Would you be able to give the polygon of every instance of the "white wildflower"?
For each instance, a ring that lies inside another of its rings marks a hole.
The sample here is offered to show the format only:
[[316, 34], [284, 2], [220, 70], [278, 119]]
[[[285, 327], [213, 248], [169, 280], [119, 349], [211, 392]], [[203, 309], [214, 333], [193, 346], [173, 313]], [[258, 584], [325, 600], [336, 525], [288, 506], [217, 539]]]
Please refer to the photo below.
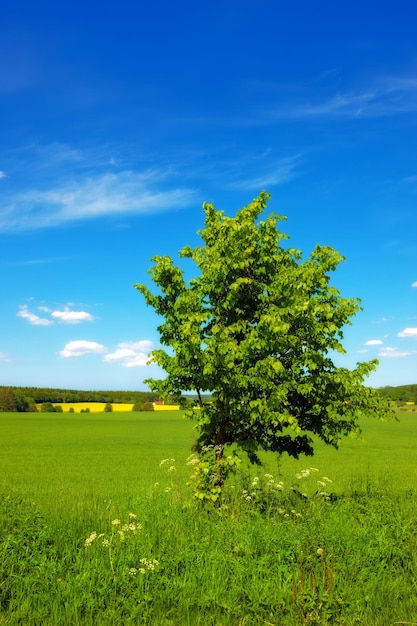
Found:
[[186, 464], [189, 465], [193, 466], [199, 463], [200, 461], [198, 457], [196, 456], [191, 456], [193, 457], [188, 457]]
[[91, 546], [91, 545], [97, 537], [97, 533], [96, 532], [92, 532], [89, 537], [85, 540], [85, 544], [83, 544], [87, 547]]
[[160, 467], [168, 463], [175, 463], [175, 459], [171, 458], [166, 458], [168, 459], [163, 459], [159, 464]]

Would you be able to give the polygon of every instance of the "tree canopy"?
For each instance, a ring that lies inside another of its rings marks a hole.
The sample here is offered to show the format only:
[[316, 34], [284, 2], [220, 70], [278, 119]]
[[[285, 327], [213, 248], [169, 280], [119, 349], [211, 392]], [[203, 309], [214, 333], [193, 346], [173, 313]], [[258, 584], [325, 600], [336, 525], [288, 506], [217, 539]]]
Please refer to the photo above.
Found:
[[[283, 245], [288, 237], [277, 228], [283, 218], [274, 214], [262, 217], [270, 196], [265, 192], [229, 218], [210, 204], [204, 204], [205, 226], [199, 233], [203, 245], [193, 248], [186, 246], [180, 252], [180, 257], [192, 260], [198, 271], [196, 277], [186, 282], [182, 271], [169, 256], [154, 256], [150, 273], [157, 288], [155, 294], [144, 284], [134, 285], [163, 320], [159, 327], [161, 348], [154, 351], [151, 358], [168, 373], [164, 380], [148, 379], [150, 388], [162, 396], [179, 396], [184, 392], [194, 390], [199, 398], [198, 409], [191, 412], [198, 425], [198, 447], [214, 446], [220, 456], [225, 445], [235, 444], [257, 463], [260, 449], [296, 456], [313, 453], [313, 434], [326, 443], [337, 447], [342, 436], [358, 430], [358, 418], [366, 413], [381, 416], [386, 409], [384, 402], [376, 391], [363, 385], [363, 380], [377, 367], [377, 361], [359, 362], [353, 370], [335, 366], [333, 354], [343, 352], [343, 328], [360, 309], [360, 300], [343, 297], [329, 279], [344, 257], [330, 247], [317, 245], [308, 258], [303, 261], [301, 252]], [[204, 403], [203, 393], [212, 394], [210, 403]]]

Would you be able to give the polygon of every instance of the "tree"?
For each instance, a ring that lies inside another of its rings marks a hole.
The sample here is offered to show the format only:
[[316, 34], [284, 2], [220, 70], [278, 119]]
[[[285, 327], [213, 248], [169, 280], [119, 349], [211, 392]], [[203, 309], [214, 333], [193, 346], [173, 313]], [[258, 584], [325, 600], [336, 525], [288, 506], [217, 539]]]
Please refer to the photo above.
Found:
[[109, 402], [107, 402], [104, 407], [104, 412], [111, 412], [113, 411], [113, 407], [111, 403]]
[[[196, 390], [199, 409], [191, 412], [198, 426], [198, 449], [214, 448], [217, 463], [221, 462], [226, 444], [234, 444], [246, 452], [252, 462], [259, 462], [259, 450], [283, 452], [295, 457], [313, 454], [313, 434], [336, 448], [343, 436], [358, 430], [358, 418], [363, 414], [382, 415], [386, 408], [380, 395], [362, 382], [377, 366], [377, 360], [359, 363], [353, 370], [335, 366], [332, 353], [344, 353], [342, 329], [361, 308], [359, 299], [343, 297], [330, 281], [330, 275], [344, 258], [331, 247], [317, 245], [307, 260], [303, 261], [301, 252], [282, 245], [287, 238], [276, 226], [283, 218], [273, 214], [260, 219], [270, 196], [264, 191], [252, 203], [238, 211], [235, 217], [228, 217], [209, 204], [204, 204], [205, 226], [199, 233], [204, 245], [194, 248], [187, 246], [180, 252], [180, 257], [193, 260], [198, 270], [197, 276], [186, 282], [183, 273], [168, 256], [154, 256], [150, 274], [159, 291], [153, 294], [144, 283], [135, 285], [146, 301], [165, 321], [158, 327], [162, 348], [152, 352], [152, 359], [168, 373], [164, 380], [148, 379], [150, 388], [162, 396], [180, 396], [182, 392]], [[204, 402], [204, 393], [213, 395], [209, 403]]]
[[2, 387], [0, 390], [0, 411], [9, 412], [13, 412], [18, 410], [18, 404], [16, 395], [13, 390], [9, 387]]
[[154, 411], [154, 407], [153, 403], [149, 402], [137, 402], [133, 404], [132, 409], [133, 412], [145, 412]]
[[49, 413], [56, 412], [56, 410], [52, 403], [48, 401], [49, 402], [43, 402], [41, 405], [40, 411]]

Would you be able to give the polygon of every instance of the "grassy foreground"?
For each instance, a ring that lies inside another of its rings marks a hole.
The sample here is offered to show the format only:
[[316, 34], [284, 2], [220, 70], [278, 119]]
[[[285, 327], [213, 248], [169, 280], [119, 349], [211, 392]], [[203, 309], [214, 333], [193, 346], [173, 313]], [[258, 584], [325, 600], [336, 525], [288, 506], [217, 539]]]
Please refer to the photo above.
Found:
[[109, 625], [243, 625], [360, 624], [367, 626], [417, 624], [417, 463], [417, 414], [400, 414], [400, 422], [364, 422], [365, 442], [348, 439], [338, 452], [319, 444], [315, 457], [296, 460], [266, 456], [264, 468], [249, 468], [228, 485], [223, 511], [202, 508], [194, 500], [188, 483], [193, 469], [187, 462], [193, 439], [192, 425], [179, 412], [166, 414], [0, 414], [0, 625], [44, 626]]

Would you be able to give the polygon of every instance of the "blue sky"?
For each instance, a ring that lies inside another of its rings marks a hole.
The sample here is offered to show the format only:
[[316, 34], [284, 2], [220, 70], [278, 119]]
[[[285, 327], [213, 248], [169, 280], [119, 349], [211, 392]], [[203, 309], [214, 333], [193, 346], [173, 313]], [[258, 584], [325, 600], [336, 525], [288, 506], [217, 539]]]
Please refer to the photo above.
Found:
[[287, 216], [282, 229], [291, 236], [290, 243], [308, 256], [316, 243], [331, 245], [347, 258], [332, 279], [343, 295], [361, 298], [364, 309], [345, 331], [345, 354], [338, 363], [352, 368], [357, 361], [378, 357], [381, 365], [368, 382], [374, 386], [417, 383], [417, 4], [411, 0], [393, 2], [313, 0], [226, 0], [207, 3], [185, 1], [53, 2], [13, 1], [2, 7], [0, 30], [0, 385], [41, 386], [87, 389], [144, 389], [143, 378], [160, 374], [153, 366], [145, 366], [150, 348], [158, 346], [157, 319], [132, 284], [149, 280], [150, 257], [156, 254], [176, 256], [181, 247], [200, 243], [196, 232], [203, 224], [202, 202], [207, 201], [231, 215], [265, 188], [272, 196], [268, 210]]

